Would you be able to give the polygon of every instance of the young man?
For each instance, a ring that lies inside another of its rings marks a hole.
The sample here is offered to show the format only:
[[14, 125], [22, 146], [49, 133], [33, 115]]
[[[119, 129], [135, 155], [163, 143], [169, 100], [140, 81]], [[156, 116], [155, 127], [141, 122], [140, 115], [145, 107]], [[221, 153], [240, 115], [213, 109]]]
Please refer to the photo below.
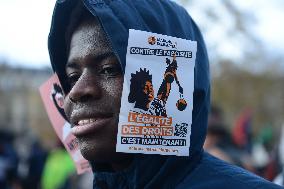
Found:
[[[67, 117], [71, 123], [73, 134], [78, 138], [81, 151], [84, 157], [91, 162], [94, 173], [94, 188], [189, 188], [193, 189], [248, 188], [281, 188], [246, 171], [219, 160], [204, 152], [202, 147], [205, 138], [210, 98], [209, 68], [206, 49], [201, 35], [196, 25], [184, 9], [173, 2], [166, 0], [84, 0], [82, 4], [81, 0], [58, 0], [55, 9], [49, 39], [49, 48], [52, 67], [58, 75], [65, 93], [65, 102], [64, 109]], [[184, 157], [143, 154], [120, 153], [116, 152], [116, 143], [118, 128], [118, 121], [120, 112], [121, 100], [123, 81], [126, 63], [126, 54], [128, 41], [129, 29], [141, 30], [190, 40], [197, 41], [197, 49], [194, 82], [193, 105], [189, 155]]]

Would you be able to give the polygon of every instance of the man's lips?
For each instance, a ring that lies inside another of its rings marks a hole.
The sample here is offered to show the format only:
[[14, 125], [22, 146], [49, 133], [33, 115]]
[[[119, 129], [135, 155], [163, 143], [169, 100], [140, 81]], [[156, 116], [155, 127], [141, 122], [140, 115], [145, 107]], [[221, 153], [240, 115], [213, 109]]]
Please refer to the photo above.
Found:
[[148, 96], [148, 98], [153, 99], [154, 97], [152, 93], [149, 93]]
[[108, 122], [112, 119], [112, 116], [108, 115], [101, 115], [103, 116], [98, 116], [90, 118], [86, 118], [78, 119], [78, 121], [73, 122], [72, 133], [77, 137], [90, 134], [95, 132], [99, 130], [109, 123]]

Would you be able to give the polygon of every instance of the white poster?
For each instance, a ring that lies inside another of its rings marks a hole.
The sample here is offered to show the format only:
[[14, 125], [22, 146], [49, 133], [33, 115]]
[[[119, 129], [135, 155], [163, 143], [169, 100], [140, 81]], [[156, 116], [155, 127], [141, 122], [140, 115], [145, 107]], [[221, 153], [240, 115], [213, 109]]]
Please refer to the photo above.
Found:
[[169, 36], [130, 29], [129, 34], [124, 81], [117, 139], [117, 152], [153, 154], [188, 156], [189, 152], [193, 103], [194, 77], [194, 70], [197, 47], [197, 42]]

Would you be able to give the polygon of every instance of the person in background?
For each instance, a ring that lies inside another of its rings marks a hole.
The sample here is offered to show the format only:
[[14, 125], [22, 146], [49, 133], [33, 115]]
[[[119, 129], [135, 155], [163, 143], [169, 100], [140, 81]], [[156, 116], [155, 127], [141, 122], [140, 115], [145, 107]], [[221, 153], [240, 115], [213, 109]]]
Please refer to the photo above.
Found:
[[279, 160], [281, 167], [282, 170], [273, 181], [275, 183], [279, 185], [284, 186], [284, 122], [282, 125], [280, 138], [278, 151], [279, 155]]
[[18, 173], [17, 171], [18, 167], [18, 157], [13, 145], [14, 136], [13, 134], [9, 132], [4, 130], [0, 130], [0, 188], [3, 189], [8, 189], [11, 187], [17, 188], [21, 189], [21, 186]]
[[75, 171], [75, 166], [73, 161], [67, 152], [62, 144], [58, 138], [58, 143], [57, 147], [50, 152], [49, 153], [46, 160], [43, 171], [41, 181], [41, 188], [44, 189], [67, 189], [71, 188], [72, 184], [71, 185], [72, 181], [71, 178]]
[[208, 127], [206, 139], [204, 144], [204, 148], [206, 151], [214, 156], [219, 158], [223, 160], [231, 163], [235, 163], [228, 152], [225, 150], [229, 149], [233, 149], [233, 146], [231, 145], [230, 136], [228, 132], [223, 125], [208, 125]]

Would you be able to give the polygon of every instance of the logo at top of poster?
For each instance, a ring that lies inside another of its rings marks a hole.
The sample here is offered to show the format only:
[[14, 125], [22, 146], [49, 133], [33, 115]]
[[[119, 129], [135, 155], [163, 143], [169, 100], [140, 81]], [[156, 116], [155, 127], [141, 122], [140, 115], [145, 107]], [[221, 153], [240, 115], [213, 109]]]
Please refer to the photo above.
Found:
[[176, 50], [177, 46], [177, 42], [173, 42], [172, 40], [168, 40], [166, 39], [153, 36], [149, 36], [148, 38], [148, 42], [150, 45], [154, 45], [156, 44], [157, 46], [168, 47], [175, 48]]
[[[165, 57], [165, 70], [164, 75], [161, 75], [161, 84], [159, 87], [153, 86], [152, 80], [152, 76], [149, 71], [145, 68], [141, 68], [134, 73], [131, 73], [130, 84], [130, 91], [128, 97], [128, 103], [135, 103], [134, 108], [140, 109], [143, 113], [154, 115], [167, 117], [167, 113], [166, 106], [167, 100], [170, 95], [172, 86], [175, 82], [179, 89], [180, 99], [177, 100], [176, 107], [180, 112], [186, 109], [187, 103], [183, 96], [183, 88], [180, 83], [177, 75], [178, 63], [175, 55], [170, 59]], [[154, 96], [156, 88], [158, 90], [157, 94], [158, 95]]]
[[150, 45], [154, 45], [156, 42], [156, 37], [155, 36], [152, 36], [148, 37], [148, 42]]

